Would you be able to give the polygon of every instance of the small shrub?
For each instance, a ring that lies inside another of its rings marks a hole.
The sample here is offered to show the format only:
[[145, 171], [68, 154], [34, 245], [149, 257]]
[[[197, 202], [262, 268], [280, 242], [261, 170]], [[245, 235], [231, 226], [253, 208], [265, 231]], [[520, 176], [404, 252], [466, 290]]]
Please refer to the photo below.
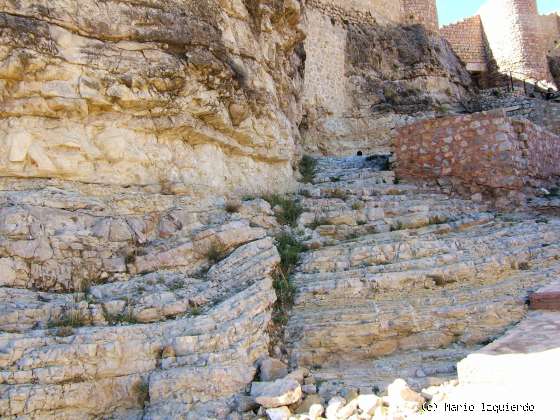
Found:
[[184, 287], [184, 283], [181, 280], [177, 279], [176, 279], [169, 284], [169, 290], [173, 291], [182, 289]]
[[357, 223], [360, 226], [366, 225], [367, 223], [367, 221], [365, 220], [358, 220]]
[[341, 177], [337, 176], [332, 176], [334, 177], [330, 177], [330, 181], [333, 182], [339, 182], [341, 179]]
[[251, 195], [245, 195], [242, 197], [242, 201], [251, 201], [255, 199], [255, 197]]
[[299, 203], [294, 199], [290, 197], [283, 197], [274, 193], [273, 195], [265, 196], [264, 198], [273, 208], [279, 206], [281, 211], [277, 214], [277, 218], [280, 224], [295, 227], [297, 223], [299, 216], [303, 213], [303, 209]]
[[302, 181], [305, 183], [312, 183], [315, 175], [317, 163], [315, 159], [309, 156], [305, 155], [302, 159], [299, 164], [299, 170], [302, 177]]
[[399, 178], [397, 177], [395, 177], [394, 180], [394, 185], [399, 185], [401, 182]]
[[530, 266], [528, 262], [522, 262], [518, 264], [519, 270], [525, 271], [530, 270]]
[[228, 201], [227, 203], [226, 201], [225, 208], [226, 212], [231, 213], [229, 214], [238, 213], [241, 207], [241, 203], [240, 203], [237, 201]]
[[206, 257], [210, 263], [211, 264], [213, 265], [225, 258], [227, 251], [226, 249], [221, 243], [217, 242], [213, 242], [206, 253]]

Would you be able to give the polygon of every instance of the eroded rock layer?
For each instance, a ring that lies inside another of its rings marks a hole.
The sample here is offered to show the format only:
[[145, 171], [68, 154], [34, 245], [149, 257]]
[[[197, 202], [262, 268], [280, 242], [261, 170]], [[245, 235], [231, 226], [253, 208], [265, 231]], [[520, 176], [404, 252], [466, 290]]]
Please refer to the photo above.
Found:
[[298, 1], [277, 2], [273, 1], [117, 0], [102, 1], [62, 0], [0, 1], [0, 176], [47, 177], [117, 185], [148, 185], [167, 191], [208, 193], [236, 189], [257, 190], [289, 188], [293, 173], [291, 165], [299, 115], [297, 95], [301, 81], [300, 71], [301, 60], [295, 50], [304, 36], [298, 28], [300, 5]]
[[257, 360], [268, 354], [269, 339], [267, 332], [276, 296], [270, 275], [281, 259], [265, 229], [276, 226], [269, 204], [261, 200], [246, 201], [228, 213], [223, 198], [193, 203], [189, 197], [149, 194], [137, 189], [111, 188], [57, 181], [4, 181], [1, 196], [0, 260], [0, 418], [179, 418], [224, 418], [235, 409], [234, 396], [244, 391], [255, 375]]

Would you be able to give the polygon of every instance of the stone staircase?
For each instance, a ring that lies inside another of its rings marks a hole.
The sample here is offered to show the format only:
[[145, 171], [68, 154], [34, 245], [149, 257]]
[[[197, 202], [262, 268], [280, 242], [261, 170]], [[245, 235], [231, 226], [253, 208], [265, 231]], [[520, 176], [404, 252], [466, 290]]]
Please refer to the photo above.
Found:
[[300, 189], [304, 211], [298, 222], [310, 250], [302, 256], [293, 278], [296, 290], [295, 303], [285, 331], [285, 341], [292, 365], [308, 367], [325, 387], [383, 389], [396, 378], [401, 377], [417, 388], [441, 383], [456, 376], [456, 363], [496, 338], [526, 316], [528, 295], [560, 275], [560, 219], [528, 214], [501, 214], [490, 211], [484, 204], [450, 197], [427, 187], [400, 183], [383, 161], [354, 157], [343, 159], [326, 158], [319, 160], [314, 183]]

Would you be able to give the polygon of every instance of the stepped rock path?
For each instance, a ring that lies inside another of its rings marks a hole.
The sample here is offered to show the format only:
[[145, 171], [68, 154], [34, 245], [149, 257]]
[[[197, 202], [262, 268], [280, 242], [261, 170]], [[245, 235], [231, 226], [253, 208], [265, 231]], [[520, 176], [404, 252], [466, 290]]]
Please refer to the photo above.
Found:
[[484, 204], [450, 197], [438, 191], [398, 182], [383, 161], [356, 157], [343, 159], [320, 159], [314, 182], [301, 190], [305, 211], [299, 222], [313, 229], [306, 242], [311, 250], [303, 255], [294, 275], [295, 303], [285, 330], [285, 340], [292, 365], [309, 367], [316, 379], [332, 387], [354, 387], [371, 391], [372, 387], [383, 389], [396, 378], [402, 377], [417, 389], [441, 383], [456, 376], [456, 362], [492, 341], [526, 316], [528, 297], [531, 292], [557, 279], [560, 273], [560, 219], [532, 214], [501, 214], [490, 211]]
[[[273, 238], [281, 230], [274, 209], [260, 197], [233, 204], [222, 198], [200, 200], [180, 195], [167, 195], [136, 187], [124, 188], [51, 180], [21, 180], [0, 179], [0, 418], [223, 419], [242, 409], [257, 373], [257, 363], [274, 349], [269, 335], [276, 296], [273, 275], [281, 259]], [[295, 198], [304, 210], [293, 231], [307, 246], [292, 276], [296, 297], [279, 343], [293, 367], [309, 367], [322, 396], [348, 386], [371, 392], [403, 376], [415, 389], [456, 377], [456, 363], [498, 337], [526, 316], [529, 294], [557, 279], [560, 271], [560, 221], [552, 216], [494, 213], [480, 203], [450, 197], [439, 191], [398, 181], [384, 158], [319, 158], [314, 183], [302, 185]]]

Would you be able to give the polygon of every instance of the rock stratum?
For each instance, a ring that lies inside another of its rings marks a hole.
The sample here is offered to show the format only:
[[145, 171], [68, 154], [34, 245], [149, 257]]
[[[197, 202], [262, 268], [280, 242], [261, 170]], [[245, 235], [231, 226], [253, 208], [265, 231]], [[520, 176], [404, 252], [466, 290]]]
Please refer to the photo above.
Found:
[[151, 194], [114, 187], [110, 189], [65, 182], [20, 181], [16, 190], [1, 193], [0, 276], [0, 417], [5, 418], [174, 418], [188, 414], [189, 418], [225, 418], [235, 407], [233, 396], [243, 391], [256, 374], [256, 361], [268, 354], [269, 337], [267, 332], [276, 296], [270, 275], [280, 260], [277, 250], [264, 228], [275, 224], [269, 204], [261, 200], [244, 202], [236, 213], [227, 213], [223, 201], [192, 204], [189, 197]]
[[0, 6], [0, 176], [35, 177], [54, 177], [85, 182], [118, 185], [142, 185], [173, 192], [208, 193], [239, 189], [260, 191], [289, 186], [293, 176], [292, 166], [299, 114], [297, 97], [301, 79], [301, 59], [296, 51], [304, 36], [299, 28], [300, 4], [296, 0], [283, 2], [269, 1], [122, 0], [100, 1], [56, 0], [20, 1], [2, 0]]

